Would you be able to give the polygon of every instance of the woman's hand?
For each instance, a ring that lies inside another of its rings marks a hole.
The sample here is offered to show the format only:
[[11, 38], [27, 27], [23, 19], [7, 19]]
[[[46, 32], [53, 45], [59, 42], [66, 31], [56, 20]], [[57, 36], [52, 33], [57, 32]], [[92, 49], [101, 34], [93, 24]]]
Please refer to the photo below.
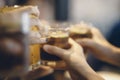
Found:
[[59, 48], [54, 46], [48, 45], [44, 45], [44, 47], [43, 47], [45, 51], [53, 55], [55, 55], [59, 57], [64, 60], [68, 69], [68, 70], [70, 73], [73, 80], [79, 80], [77, 79], [88, 80], [103, 80], [100, 76], [96, 74], [97, 73], [93, 71], [87, 63], [84, 55], [83, 50], [81, 46], [71, 39], [69, 39], [69, 43], [71, 44], [71, 48], [67, 50]]
[[45, 51], [53, 55], [55, 55], [63, 59], [66, 63], [67, 64], [72, 67], [75, 65], [77, 65], [77, 63], [85, 63], [86, 61], [83, 51], [82, 47], [74, 41], [71, 39], [69, 39], [69, 43], [71, 44], [71, 48], [66, 50], [64, 49], [59, 48], [59, 47], [48, 45], [44, 45], [44, 47], [42, 47], [46, 50]]
[[120, 61], [119, 56], [120, 58], [120, 49], [115, 47], [115, 46], [112, 45], [106, 40], [98, 29], [94, 27], [91, 27], [91, 32], [93, 36], [93, 38], [91, 39], [87, 38], [81, 39], [76, 40], [78, 43], [84, 47], [86, 47], [92, 52], [94, 56], [101, 60], [108, 62], [115, 65], [120, 66]]

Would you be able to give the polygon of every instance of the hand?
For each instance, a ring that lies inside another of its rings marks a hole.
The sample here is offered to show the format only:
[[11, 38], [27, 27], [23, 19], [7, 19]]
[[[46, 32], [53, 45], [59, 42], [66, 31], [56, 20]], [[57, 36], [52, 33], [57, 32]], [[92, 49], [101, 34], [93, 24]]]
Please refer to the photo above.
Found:
[[73, 80], [79, 80], [77, 79], [88, 80], [94, 80], [92, 79], [97, 80], [103, 80], [102, 78], [93, 71], [87, 63], [84, 55], [83, 50], [81, 46], [71, 39], [69, 39], [69, 43], [71, 44], [71, 48], [67, 50], [59, 48], [54, 46], [48, 45], [44, 45], [44, 47], [43, 47], [45, 51], [53, 55], [55, 55], [59, 57], [64, 60], [69, 71]]
[[33, 71], [30, 71], [29, 73], [22, 77], [18, 76], [17, 78], [17, 76], [13, 77], [7, 77], [4, 79], [2, 80], [22, 80], [20, 79], [25, 80], [35, 80], [35, 79], [43, 77], [52, 73], [53, 71], [53, 69], [49, 67], [44, 66], [40, 66], [39, 68]]
[[[87, 47], [88, 48], [95, 53], [97, 53], [95, 55], [101, 55], [99, 53], [103, 52], [101, 53], [106, 53], [107, 50], [108, 52], [107, 48], [110, 48], [110, 45], [107, 41], [102, 35], [99, 30], [95, 28], [91, 28], [91, 32], [93, 36], [93, 38], [92, 39], [88, 38], [80, 39], [75, 40], [81, 45], [84, 47]], [[101, 56], [97, 56], [99, 57]], [[106, 52], [104, 52], [104, 51], [105, 51]]]
[[106, 61], [104, 62], [108, 62], [112, 64], [117, 65], [119, 66], [120, 64], [119, 65], [120, 61], [120, 58], [119, 60], [120, 54], [120, 49], [119, 49], [112, 45], [105, 39], [101, 33], [97, 28], [91, 27], [91, 30], [93, 37], [92, 39], [84, 38], [85, 39], [80, 39], [76, 40], [78, 43], [84, 47], [86, 47], [92, 52], [94, 56], [101, 60]]
[[22, 17], [20, 15], [24, 13], [28, 13], [28, 14], [30, 17], [30, 26], [33, 27], [31, 26], [36, 26], [40, 27], [40, 22], [39, 17], [40, 13], [37, 6], [20, 6], [16, 7], [11, 7], [1, 8], [0, 11], [0, 18], [1, 20], [5, 20], [6, 23], [7, 20], [11, 22], [14, 21], [12, 22], [18, 21], [19, 17], [20, 18]]
[[77, 64], [75, 63], [82, 63], [86, 62], [85, 56], [84, 56], [82, 47], [74, 41], [71, 39], [69, 39], [69, 43], [71, 44], [71, 48], [67, 50], [59, 48], [55, 46], [48, 45], [44, 45], [43, 47], [45, 51], [53, 55], [55, 55], [59, 57], [65, 61], [66, 63], [67, 64], [72, 67], [75, 65]]
[[53, 69], [47, 66], [40, 66], [38, 69], [31, 71], [25, 76], [26, 80], [33, 80], [38, 78], [43, 77], [52, 73], [53, 73]]
[[[15, 56], [18, 57], [20, 57], [18, 55], [22, 53], [23, 50], [24, 52], [23, 47], [17, 40], [11, 39], [0, 39], [0, 50], [4, 52], [4, 55], [6, 53], [10, 53], [10, 54]], [[45, 66], [40, 66], [38, 69], [28, 72], [29, 73], [25, 76], [26, 80], [33, 80], [37, 78], [38, 78], [51, 74], [53, 71], [53, 69], [49, 67]], [[5, 56], [4, 58], [6, 59]], [[9, 79], [12, 80], [14, 79]], [[17, 80], [16, 78], [15, 80]]]

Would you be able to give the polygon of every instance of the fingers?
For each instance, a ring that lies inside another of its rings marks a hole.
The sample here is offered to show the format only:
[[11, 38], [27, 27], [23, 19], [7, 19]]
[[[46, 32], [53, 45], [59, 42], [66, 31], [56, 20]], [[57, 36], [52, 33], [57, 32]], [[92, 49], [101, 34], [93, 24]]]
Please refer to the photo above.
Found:
[[30, 10], [29, 11], [29, 13], [38, 17], [39, 17], [40, 13], [40, 12], [37, 6], [28, 6], [28, 9], [27, 7], [26, 5], [26, 9]]
[[[43, 75], [45, 75], [52, 73], [54, 71], [51, 67], [45, 66], [40, 66], [38, 70], [40, 70]], [[44, 73], [45, 74], [43, 74], [43, 73]]]
[[43, 77], [52, 73], [53, 73], [54, 70], [51, 68], [47, 66], [40, 66], [39, 68], [35, 70], [30, 72], [25, 76], [26, 80], [33, 80], [38, 78]]
[[22, 7], [14, 8], [8, 11], [7, 11], [3, 14], [4, 13], [0, 14], [0, 20], [3, 20], [1, 22], [5, 23], [9, 22], [10, 23], [17, 23], [21, 21], [21, 17], [24, 15], [21, 16], [21, 14], [25, 13], [29, 13], [28, 14], [30, 17], [30, 26], [38, 26], [40, 29], [40, 22], [39, 17], [40, 13], [37, 6], [24, 6]]
[[63, 59], [63, 60], [67, 58], [67, 51], [58, 47], [49, 45], [44, 45], [43, 48], [45, 51], [53, 55], [55, 55]]
[[55, 70], [67, 70], [67, 67], [65, 62], [63, 61], [59, 61], [55, 62], [49, 62], [45, 65], [48, 66], [54, 69]]
[[78, 47], [79, 45], [71, 38], [69, 38], [69, 42], [72, 46], [73, 47], [77, 45]]
[[77, 39], [76, 42], [84, 47], [84, 46], [87, 47], [91, 48], [95, 46], [95, 42], [91, 39], [86, 39], [88, 38], [84, 39]]
[[18, 7], [18, 8], [11, 11], [8, 13], [13, 13], [13, 12], [18, 14], [26, 12], [30, 14], [38, 17], [40, 14], [40, 13], [37, 6], [25, 6], [21, 7]]
[[102, 34], [99, 29], [98, 29], [94, 27], [92, 27], [91, 30], [91, 32], [94, 38], [102, 39], [105, 40], [104, 36]]
[[[83, 50], [83, 49], [80, 43], [79, 44], [75, 41], [73, 39], [69, 38], [69, 44], [71, 44], [71, 46], [70, 50], [72, 51], [73, 51], [79, 48], [82, 52]], [[73, 49], [74, 50], [72, 50], [72, 49]]]
[[76, 42], [82, 45], [83, 46], [88, 46], [92, 45], [91, 40], [89, 39], [76, 39]]
[[41, 26], [39, 18], [34, 16], [30, 16], [30, 27], [37, 26], [38, 28], [39, 31]]

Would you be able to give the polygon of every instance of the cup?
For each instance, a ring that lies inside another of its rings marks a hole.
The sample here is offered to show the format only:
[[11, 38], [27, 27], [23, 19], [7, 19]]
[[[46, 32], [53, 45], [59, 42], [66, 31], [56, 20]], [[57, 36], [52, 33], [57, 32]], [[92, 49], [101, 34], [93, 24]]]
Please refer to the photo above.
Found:
[[[83, 22], [79, 23], [81, 24], [77, 24], [71, 25], [71, 26], [69, 30], [69, 35], [71, 38], [75, 40], [78, 39], [88, 38], [92, 38], [93, 36], [91, 32], [90, 27], [92, 25], [89, 25]], [[86, 55], [88, 51], [86, 47], [83, 47], [84, 52]], [[87, 55], [86, 56], [87, 58]]]
[[38, 27], [36, 26], [32, 26], [31, 29], [30, 33], [30, 37], [29, 40], [30, 38], [30, 43], [29, 47], [30, 51], [30, 61], [29, 66], [30, 64], [29, 69], [29, 71], [33, 71], [39, 68], [40, 66], [40, 54], [39, 56], [40, 52], [40, 45], [41, 41], [40, 43], [40, 37], [41, 37], [39, 33]]
[[43, 36], [46, 40], [46, 42], [42, 44], [41, 43], [40, 54], [41, 60], [41, 64], [46, 65], [55, 65], [53, 66], [62, 65], [58, 63], [61, 63], [62, 60], [60, 60], [62, 59], [54, 55], [52, 55], [50, 54], [45, 51], [44, 52], [43, 45], [47, 44], [59, 47], [63, 49], [69, 49], [70, 48], [70, 44], [68, 42], [69, 37], [68, 26], [64, 26], [66, 25], [62, 23], [63, 24], [59, 23], [60, 24], [55, 23], [57, 24], [53, 24], [50, 26], [52, 27], [47, 30], [48, 32], [44, 35]]

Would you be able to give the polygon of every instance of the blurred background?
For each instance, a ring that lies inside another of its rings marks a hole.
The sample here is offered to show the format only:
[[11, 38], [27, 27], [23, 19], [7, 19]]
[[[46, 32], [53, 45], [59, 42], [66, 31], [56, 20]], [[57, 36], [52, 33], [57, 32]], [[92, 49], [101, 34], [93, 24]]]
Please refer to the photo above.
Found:
[[106, 36], [115, 24], [120, 21], [120, 0], [0, 0], [0, 7], [1, 7], [5, 5], [11, 6], [14, 5], [37, 5], [39, 8], [41, 14], [40, 18], [43, 19], [50, 21], [55, 21], [53, 20], [62, 21], [66, 21], [77, 22], [84, 21], [90, 23], [91, 23], [95, 26], [99, 28], [105, 36]]
[[[120, 0], [0, 0], [0, 7], [6, 6], [21, 5], [37, 5], [40, 11], [40, 19], [46, 20], [49, 21], [63, 21], [68, 22], [79, 23], [80, 21], [84, 21], [88, 23], [92, 23], [95, 27], [99, 28], [99, 29], [108, 40], [109, 41], [114, 45], [120, 47], [120, 13]], [[93, 58], [91, 59], [90, 57], [90, 60], [88, 60], [93, 68], [96, 70], [98, 70], [99, 64], [102, 64], [103, 62], [98, 61]], [[92, 64], [93, 62], [97, 64], [95, 65]], [[92, 56], [91, 54], [90, 56]]]

